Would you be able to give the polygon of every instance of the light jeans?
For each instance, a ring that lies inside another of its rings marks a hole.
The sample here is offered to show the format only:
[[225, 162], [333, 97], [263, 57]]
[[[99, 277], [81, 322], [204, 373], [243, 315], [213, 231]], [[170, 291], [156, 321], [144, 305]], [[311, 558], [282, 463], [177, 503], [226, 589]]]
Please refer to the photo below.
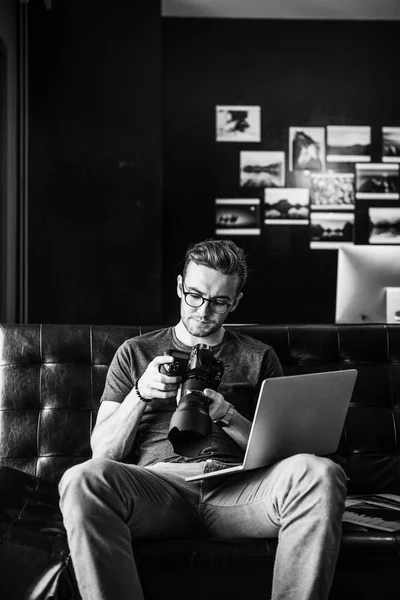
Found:
[[274, 569], [272, 599], [277, 600], [322, 600], [327, 599], [332, 582], [341, 538], [341, 522], [346, 491], [346, 478], [343, 469], [328, 459], [300, 453], [268, 468], [195, 482], [186, 482], [184, 477], [221, 468], [221, 464], [211, 460], [200, 463], [162, 463], [146, 468], [121, 463], [107, 459], [91, 459], [66, 471], [60, 483], [61, 507], [78, 584], [83, 600], [143, 600], [143, 594], [131, 546], [135, 539], [157, 537], [188, 538], [207, 535], [211, 537], [279, 537]]

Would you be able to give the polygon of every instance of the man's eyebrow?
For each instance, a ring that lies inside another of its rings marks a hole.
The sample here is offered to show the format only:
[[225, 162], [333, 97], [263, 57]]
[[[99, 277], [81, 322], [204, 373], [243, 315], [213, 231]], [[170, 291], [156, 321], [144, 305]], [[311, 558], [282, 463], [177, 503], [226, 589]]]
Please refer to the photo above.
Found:
[[[187, 290], [189, 291], [189, 290], [194, 292], [202, 296], [203, 296], [203, 293], [196, 288], [192, 286], [187, 286]], [[233, 300], [227, 295], [220, 295], [209, 298], [211, 299], [226, 299], [230, 301]]]

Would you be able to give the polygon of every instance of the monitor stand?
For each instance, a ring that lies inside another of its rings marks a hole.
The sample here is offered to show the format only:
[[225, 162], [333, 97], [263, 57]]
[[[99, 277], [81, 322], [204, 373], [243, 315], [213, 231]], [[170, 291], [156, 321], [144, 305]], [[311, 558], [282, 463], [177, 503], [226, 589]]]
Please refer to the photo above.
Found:
[[400, 287], [385, 287], [386, 295], [386, 323], [395, 323], [400, 324]]

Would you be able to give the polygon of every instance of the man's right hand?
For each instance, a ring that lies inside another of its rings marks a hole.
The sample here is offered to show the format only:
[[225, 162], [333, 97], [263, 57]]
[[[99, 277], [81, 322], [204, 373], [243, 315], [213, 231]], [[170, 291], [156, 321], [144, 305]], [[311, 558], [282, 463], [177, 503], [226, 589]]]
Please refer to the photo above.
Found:
[[149, 400], [157, 398], [160, 399], [166, 399], [176, 397], [179, 386], [179, 384], [182, 380], [182, 376], [171, 376], [161, 373], [160, 372], [160, 366], [174, 361], [173, 357], [169, 355], [162, 355], [154, 358], [149, 364], [146, 370], [141, 376], [138, 382], [138, 389], [141, 396], [146, 399]]

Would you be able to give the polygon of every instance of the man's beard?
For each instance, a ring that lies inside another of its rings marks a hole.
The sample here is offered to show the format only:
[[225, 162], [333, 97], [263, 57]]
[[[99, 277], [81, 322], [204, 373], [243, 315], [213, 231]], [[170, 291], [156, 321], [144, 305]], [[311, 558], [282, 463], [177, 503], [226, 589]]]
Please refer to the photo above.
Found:
[[218, 331], [221, 327], [223, 323], [207, 322], [201, 322], [194, 318], [190, 316], [182, 316], [182, 321], [184, 325], [187, 330], [192, 336], [199, 337], [207, 337], [213, 334]]

